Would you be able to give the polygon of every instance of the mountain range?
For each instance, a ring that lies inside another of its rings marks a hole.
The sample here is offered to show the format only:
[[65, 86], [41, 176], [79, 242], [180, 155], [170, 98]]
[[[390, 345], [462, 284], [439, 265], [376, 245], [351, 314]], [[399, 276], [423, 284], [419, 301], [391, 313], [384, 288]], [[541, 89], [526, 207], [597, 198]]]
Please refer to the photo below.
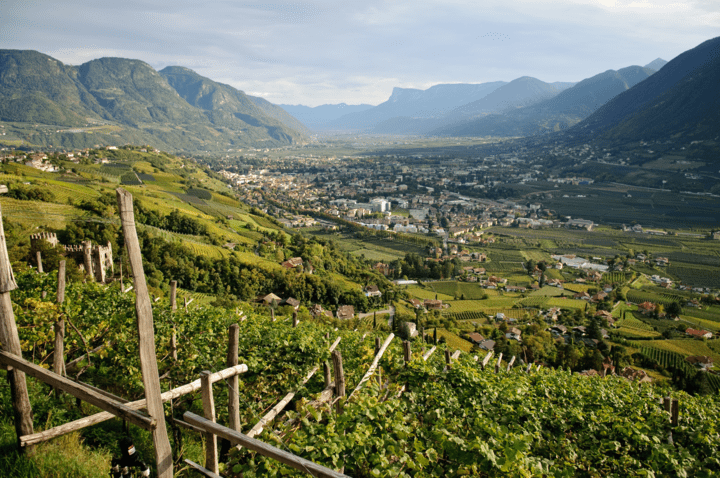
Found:
[[682, 136], [688, 139], [715, 139], [720, 134], [720, 36], [701, 44], [679, 55], [646, 80], [613, 98], [587, 118], [566, 132], [581, 137], [599, 138], [616, 142], [631, 142], [643, 139], [672, 139]]
[[[388, 100], [375, 107], [367, 107], [333, 118], [327, 115], [321, 121], [312, 108], [281, 105], [312, 129], [330, 131], [365, 132], [377, 134], [403, 134], [443, 136], [528, 136], [563, 130], [585, 119], [612, 98], [649, 77], [668, 62], [659, 58], [645, 66], [632, 66], [618, 70], [609, 70], [576, 83], [570, 82], [548, 83], [526, 75], [509, 82], [501, 81], [477, 84], [442, 84], [426, 89], [395, 88]], [[332, 111], [336, 114], [344, 110], [337, 108]], [[324, 105], [324, 111], [333, 105]]]
[[170, 66], [159, 73], [143, 61], [120, 58], [102, 58], [74, 67], [38, 52], [26, 50], [0, 50], [0, 121], [9, 123], [7, 131], [24, 142], [37, 146], [82, 147], [97, 144], [148, 144], [170, 151], [208, 151], [251, 146], [281, 146], [304, 140], [306, 128], [278, 107], [258, 98], [253, 98], [234, 88], [205, 78], [186, 68]]

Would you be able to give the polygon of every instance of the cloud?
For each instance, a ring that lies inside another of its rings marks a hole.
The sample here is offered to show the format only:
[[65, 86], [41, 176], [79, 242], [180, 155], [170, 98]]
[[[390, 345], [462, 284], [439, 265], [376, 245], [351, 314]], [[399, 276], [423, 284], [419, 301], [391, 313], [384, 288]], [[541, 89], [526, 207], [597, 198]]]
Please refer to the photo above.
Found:
[[35, 49], [74, 65], [103, 56], [138, 58], [159, 69], [169, 65], [187, 66], [200, 74], [248, 91], [260, 92], [270, 101], [303, 104], [381, 102], [388, 98], [394, 86], [425, 87], [439, 83], [510, 80], [527, 74], [548, 81], [576, 81], [608, 69], [646, 63], [657, 57], [669, 59], [717, 34], [720, 22], [716, 1], [568, 0], [540, 2], [528, 0], [418, 0], [411, 2], [376, 0], [273, 2], [217, 1], [210, 4], [186, 0], [125, 1], [114, 4], [87, 0], [33, 1], [6, 0], [0, 3], [0, 43], [6, 48]]

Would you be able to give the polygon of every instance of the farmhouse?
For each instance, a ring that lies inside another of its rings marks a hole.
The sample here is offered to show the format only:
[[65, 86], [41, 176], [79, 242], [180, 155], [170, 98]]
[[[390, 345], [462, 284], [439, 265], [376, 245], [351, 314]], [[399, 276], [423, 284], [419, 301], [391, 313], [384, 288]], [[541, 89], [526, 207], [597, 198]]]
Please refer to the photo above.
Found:
[[704, 330], [699, 330], [691, 328], [687, 328], [685, 332], [688, 336], [699, 339], [708, 339], [712, 338], [713, 334], [711, 332]]
[[354, 318], [355, 313], [353, 305], [345, 305], [339, 307], [336, 314], [338, 319], [347, 320]]

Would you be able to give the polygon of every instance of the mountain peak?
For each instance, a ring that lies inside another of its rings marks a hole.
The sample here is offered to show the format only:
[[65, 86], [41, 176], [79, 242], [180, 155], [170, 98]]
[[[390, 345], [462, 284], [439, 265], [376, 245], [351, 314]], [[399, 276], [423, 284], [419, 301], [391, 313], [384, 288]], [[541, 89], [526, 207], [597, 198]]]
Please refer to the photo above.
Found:
[[656, 59], [646, 65], [645, 64], [645, 68], [650, 68], [656, 70], [656, 71], [661, 69], [664, 65], [668, 63], [668, 62], [660, 58], [656, 58]]

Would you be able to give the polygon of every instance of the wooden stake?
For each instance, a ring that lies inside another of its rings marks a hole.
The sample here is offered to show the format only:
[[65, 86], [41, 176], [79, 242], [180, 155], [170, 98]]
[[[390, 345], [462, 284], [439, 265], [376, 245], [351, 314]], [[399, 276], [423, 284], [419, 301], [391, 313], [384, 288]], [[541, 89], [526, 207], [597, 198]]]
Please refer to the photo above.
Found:
[[155, 448], [158, 477], [163, 478], [173, 478], [173, 470], [172, 453], [166, 427], [162, 402], [160, 384], [155, 347], [152, 307], [145, 278], [140, 247], [135, 226], [132, 195], [123, 189], [119, 187], [116, 191], [121, 223], [133, 275], [136, 294], [136, 311], [138, 327], [140, 359], [143, 380], [149, 415], [157, 420], [157, 427], [153, 432], [153, 440]]
[[[17, 327], [11, 301], [10, 293], [18, 287], [10, 264], [2, 219], [2, 212], [0, 208], [0, 343], [2, 350], [21, 358], [22, 354]], [[11, 397], [14, 414], [14, 423], [19, 447], [21, 436], [33, 433], [33, 415], [28, 393], [25, 375], [21, 370], [11, 369], [7, 373], [7, 378], [10, 385]]]
[[[345, 378], [343, 369], [341, 352], [339, 350], [335, 350], [332, 354], [333, 366], [334, 366], [335, 388], [335, 393], [338, 398], [341, 399], [345, 397]], [[337, 403], [337, 409], [338, 413], [342, 413], [342, 406], [339, 400]]]
[[[65, 323], [62, 319], [55, 322], [54, 327], [55, 339], [54, 344], [53, 371], [59, 375], [65, 375], [64, 337], [65, 333]], [[58, 304], [62, 304], [64, 300], [66, 284], [66, 261], [63, 260], [59, 262], [58, 277], [57, 300]], [[57, 389], [57, 396], [61, 393]]]
[[324, 363], [323, 361], [324, 374], [324, 378], [325, 388], [329, 387], [332, 382], [331, 368], [330, 367], [329, 361], [325, 361]]
[[511, 369], [514, 362], [516, 358], [517, 357], [513, 356], [507, 366], [507, 370], [505, 371], [509, 372]]
[[[202, 390], [202, 400], [205, 419], [214, 422], [216, 421], [214, 400], [212, 386], [210, 379], [211, 371], [202, 371], [200, 375]], [[217, 474], [219, 470], [217, 440], [217, 436], [210, 432], [206, 432], [205, 439], [206, 442], [205, 467]]]
[[500, 366], [503, 354], [501, 352], [498, 356], [497, 362], [495, 366], [495, 373], [499, 373], [500, 369]]
[[178, 355], [177, 354], [177, 334], [175, 328], [174, 328], [171, 336], [171, 340], [170, 344], [171, 354], [173, 361], [173, 362], [177, 362]]
[[671, 406], [671, 424], [673, 427], [677, 427], [679, 423], [679, 403], [678, 399], [672, 399]]
[[177, 303], [176, 299], [177, 291], [177, 281], [173, 279], [170, 283], [170, 301], [171, 309], [173, 312], [177, 310]]
[[404, 361], [406, 366], [408, 365], [412, 358], [412, 356], [411, 345], [409, 341], [403, 341], [403, 347]]
[[[241, 431], [239, 411], [239, 378], [236, 374], [228, 380], [228, 414], [229, 428], [237, 431]], [[239, 331], [239, 324], [232, 324], [229, 328], [229, 335], [227, 357], [226, 363], [227, 367], [233, 367], [238, 365]]]
[[41, 251], [36, 251], [37, 269], [38, 273], [43, 273], [44, 271], [43, 272], [42, 256]]
[[451, 364], [451, 355], [449, 349], [445, 349], [444, 354], [445, 356], [446, 368], [450, 366]]
[[375, 340], [375, 355], [377, 355], [380, 350], [381, 346], [381, 339], [378, 337], [376, 337]]
[[293, 328], [296, 328], [298, 324], [298, 315], [297, 310], [293, 310], [292, 318], [293, 322]]

